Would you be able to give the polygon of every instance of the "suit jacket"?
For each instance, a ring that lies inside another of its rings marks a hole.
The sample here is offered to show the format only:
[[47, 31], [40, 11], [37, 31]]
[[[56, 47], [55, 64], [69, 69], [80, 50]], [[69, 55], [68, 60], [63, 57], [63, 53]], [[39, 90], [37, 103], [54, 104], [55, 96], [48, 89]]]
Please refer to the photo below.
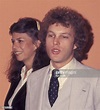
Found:
[[[82, 64], [75, 60], [72, 68], [75, 69], [85, 69], [84, 74], [87, 74], [87, 76], [88, 77], [82, 76], [81, 78], [81, 74], [80, 72], [80, 77], [72, 77], [68, 78], [68, 79], [65, 83], [63, 87], [61, 92], [58, 95], [58, 97], [56, 101], [53, 106], [54, 107], [50, 107], [50, 105], [48, 99], [48, 93], [49, 77], [48, 73], [49, 69], [49, 66], [43, 68], [37, 71], [30, 75], [28, 80], [27, 87], [26, 105], [26, 109], [24, 110], [100, 110], [100, 78], [100, 74], [96, 74], [98, 76], [93, 77], [90, 75], [91, 77], [88, 76], [89, 72], [89, 70], [92, 70], [94, 72], [94, 70]], [[96, 73], [92, 73], [94, 74]]]
[[[25, 106], [26, 94], [26, 82], [18, 92], [14, 98], [12, 104], [13, 109], [11, 110], [25, 110]], [[10, 86], [10, 88], [6, 97], [5, 101], [4, 106], [8, 106], [8, 102], [12, 95], [13, 95], [14, 91], [16, 88], [20, 80], [14, 82], [12, 82]], [[4, 109], [7, 110], [9, 109]]]

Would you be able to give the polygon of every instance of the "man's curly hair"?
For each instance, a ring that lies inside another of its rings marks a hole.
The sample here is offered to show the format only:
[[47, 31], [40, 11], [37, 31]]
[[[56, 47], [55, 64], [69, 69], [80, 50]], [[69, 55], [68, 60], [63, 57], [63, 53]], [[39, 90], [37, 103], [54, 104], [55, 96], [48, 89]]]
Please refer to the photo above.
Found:
[[42, 25], [40, 30], [40, 34], [39, 35], [43, 44], [45, 45], [45, 41], [47, 33], [49, 26], [55, 23], [59, 23], [64, 26], [68, 28], [70, 25], [74, 30], [75, 34], [75, 38], [74, 42], [77, 47], [74, 51], [74, 56], [77, 60], [81, 62], [83, 60], [88, 58], [87, 52], [88, 53], [90, 49], [93, 44], [93, 40], [94, 36], [93, 38], [92, 28], [88, 20], [86, 19], [79, 13], [78, 12], [67, 7], [57, 7], [53, 9], [52, 9], [47, 13], [42, 21]]

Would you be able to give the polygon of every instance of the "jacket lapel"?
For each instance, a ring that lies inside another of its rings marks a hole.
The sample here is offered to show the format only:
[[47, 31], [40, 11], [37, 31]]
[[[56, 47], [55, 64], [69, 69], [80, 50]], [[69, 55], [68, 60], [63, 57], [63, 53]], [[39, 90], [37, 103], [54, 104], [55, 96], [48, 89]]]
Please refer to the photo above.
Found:
[[20, 101], [24, 96], [25, 99], [26, 95], [26, 82], [18, 92], [15, 97], [12, 103], [12, 105], [14, 105]]
[[[37, 108], [37, 110], [41, 110], [43, 101], [43, 97], [45, 84], [45, 81], [47, 77], [49, 69], [47, 66], [45, 69], [41, 69], [41, 71], [39, 72], [34, 73], [36, 72], [32, 73], [34, 74], [34, 79], [33, 77], [31, 78], [35, 81], [33, 82], [32, 83], [31, 89], [33, 89], [29, 91], [34, 91], [30, 93], [32, 94], [29, 96], [32, 96], [32, 99], [38, 99], [34, 101], [35, 100], [32, 100], [30, 101], [35, 103], [32, 103], [32, 106], [35, 108]], [[37, 86], [38, 84], [38, 88]]]
[[8, 105], [8, 102], [12, 95], [13, 95], [14, 91], [18, 84], [20, 80], [20, 79], [14, 82], [11, 82], [11, 84], [7, 95], [5, 101], [5, 105]]
[[85, 78], [81, 79], [83, 78], [73, 78], [72, 81], [72, 88], [71, 93], [70, 97], [71, 95], [70, 100], [69, 110], [82, 110], [82, 107], [83, 109], [86, 103], [86, 99], [88, 99], [86, 97], [88, 96], [88, 92], [90, 87], [90, 84], [85, 81]]

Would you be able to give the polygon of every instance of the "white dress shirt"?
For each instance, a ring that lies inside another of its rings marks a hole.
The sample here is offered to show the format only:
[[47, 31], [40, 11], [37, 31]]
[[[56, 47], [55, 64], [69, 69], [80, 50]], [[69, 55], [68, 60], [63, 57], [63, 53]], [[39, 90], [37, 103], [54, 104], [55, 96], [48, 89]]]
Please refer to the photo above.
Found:
[[[21, 71], [21, 81], [20, 79], [19, 83], [16, 88], [12, 96], [9, 100], [8, 102], [9, 106], [11, 106], [14, 98], [18, 92], [20, 90], [27, 80], [29, 75], [31, 74], [33, 69], [31, 67], [31, 69], [27, 71], [27, 74], [26, 71], [26, 67], [24, 66]], [[25, 75], [26, 73], [26, 77]]]
[[[74, 67], [71, 65], [76, 63], [72, 63], [75, 62], [75, 58], [73, 58], [70, 62], [61, 68], [59, 70], [61, 74], [60, 76], [58, 79], [59, 81], [59, 91], [63, 86], [68, 77], [66, 76], [68, 75], [67, 72], [68, 71], [73, 68], [70, 67]], [[50, 76], [49, 81], [50, 79], [52, 74], [52, 70], [55, 69], [50, 61]], [[65, 72], [65, 74], [62, 74], [63, 73]]]

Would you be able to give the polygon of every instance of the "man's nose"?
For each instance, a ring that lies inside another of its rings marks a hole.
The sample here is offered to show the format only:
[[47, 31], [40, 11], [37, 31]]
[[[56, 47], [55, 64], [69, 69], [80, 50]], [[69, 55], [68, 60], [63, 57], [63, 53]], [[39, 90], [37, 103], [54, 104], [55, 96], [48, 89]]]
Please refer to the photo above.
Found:
[[55, 45], [59, 45], [60, 43], [59, 38], [55, 37], [53, 41], [54, 46]]

